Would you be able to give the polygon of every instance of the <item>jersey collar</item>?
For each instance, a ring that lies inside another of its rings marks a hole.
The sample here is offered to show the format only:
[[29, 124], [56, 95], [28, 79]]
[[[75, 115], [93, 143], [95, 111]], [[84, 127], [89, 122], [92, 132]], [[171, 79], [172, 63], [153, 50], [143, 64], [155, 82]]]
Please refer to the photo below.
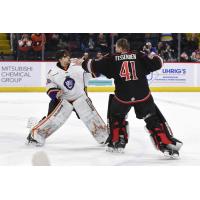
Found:
[[68, 66], [66, 70], [61, 66], [60, 62], [58, 62], [57, 65], [57, 67], [65, 71], [67, 71], [69, 69], [70, 63]]

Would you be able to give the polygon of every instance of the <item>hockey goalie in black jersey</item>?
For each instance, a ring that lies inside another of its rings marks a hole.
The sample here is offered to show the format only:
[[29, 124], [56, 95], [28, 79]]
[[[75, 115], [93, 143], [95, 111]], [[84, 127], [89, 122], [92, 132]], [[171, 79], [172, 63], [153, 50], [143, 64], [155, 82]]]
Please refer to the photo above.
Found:
[[129, 44], [127, 40], [122, 38], [117, 41], [116, 46], [116, 54], [114, 55], [107, 56], [100, 60], [88, 60], [82, 61], [82, 67], [87, 71], [97, 76], [101, 74], [105, 75], [108, 78], [113, 78], [115, 85], [115, 95], [110, 95], [108, 107], [108, 124], [110, 133], [109, 137], [107, 151], [118, 151], [122, 153], [128, 141], [128, 127], [127, 114], [133, 106], [137, 117], [137, 118], [142, 119], [146, 122], [146, 127], [156, 148], [162, 152], [167, 156], [172, 157], [179, 157], [179, 150], [183, 143], [174, 138], [169, 130], [167, 123], [163, 116], [154, 102], [153, 98], [150, 91], [146, 75], [161, 68], [163, 64], [162, 59], [154, 53], [134, 52], [129, 50]]

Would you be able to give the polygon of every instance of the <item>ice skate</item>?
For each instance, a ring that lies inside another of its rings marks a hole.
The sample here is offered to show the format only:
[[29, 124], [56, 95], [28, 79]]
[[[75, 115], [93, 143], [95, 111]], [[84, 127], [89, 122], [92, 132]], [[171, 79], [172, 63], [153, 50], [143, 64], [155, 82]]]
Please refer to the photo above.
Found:
[[124, 138], [122, 137], [121, 136], [119, 141], [115, 143], [109, 142], [109, 144], [107, 146], [106, 151], [108, 152], [123, 153], [124, 153], [125, 145], [126, 147], [126, 142]]
[[31, 131], [27, 137], [26, 145], [27, 143], [27, 145], [32, 144], [36, 145], [38, 142], [34, 139], [32, 138], [31, 133]]
[[172, 137], [171, 140], [175, 143], [173, 144], [169, 144], [164, 147], [162, 151], [163, 152], [165, 157], [173, 159], [177, 159], [181, 158], [179, 156], [179, 151], [183, 144], [183, 143], [178, 140], [177, 139]]
[[125, 149], [121, 147], [117, 147], [119, 148], [116, 148], [116, 152], [119, 153], [124, 153]]
[[119, 142], [117, 142], [115, 146], [116, 146], [116, 151], [119, 153], [124, 153], [125, 145], [126, 147], [126, 142], [123, 135], [120, 135], [120, 139]]
[[27, 138], [27, 141], [26, 144], [29, 145], [39, 146], [37, 147], [42, 146], [43, 146], [45, 142], [45, 138], [41, 136], [40, 136], [38, 133], [36, 138], [35, 139], [32, 135], [32, 132], [30, 132]]
[[175, 150], [164, 150], [163, 153], [166, 158], [173, 159], [180, 159], [179, 154], [179, 152]]
[[177, 159], [181, 158], [179, 156], [179, 152], [178, 150], [180, 149], [174, 148], [177, 146], [170, 145], [172, 146], [168, 145], [162, 145], [160, 148], [161, 152], [163, 153], [166, 158], [171, 159]]
[[109, 152], [113, 153], [115, 150], [115, 148], [113, 144], [111, 143], [109, 143], [106, 148], [106, 151]]
[[124, 148], [123, 148], [117, 147], [119, 148], [112, 146], [114, 147], [110, 146], [107, 146], [106, 149], [107, 152], [116, 153], [124, 153]]

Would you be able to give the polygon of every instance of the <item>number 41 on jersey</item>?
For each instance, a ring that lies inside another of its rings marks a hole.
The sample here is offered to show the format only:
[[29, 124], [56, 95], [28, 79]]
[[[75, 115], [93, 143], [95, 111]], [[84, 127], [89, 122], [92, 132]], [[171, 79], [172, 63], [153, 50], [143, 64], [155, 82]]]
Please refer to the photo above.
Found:
[[121, 66], [120, 75], [120, 77], [125, 78], [125, 81], [136, 80], [138, 80], [138, 78], [136, 74], [135, 62], [133, 61], [124, 61]]

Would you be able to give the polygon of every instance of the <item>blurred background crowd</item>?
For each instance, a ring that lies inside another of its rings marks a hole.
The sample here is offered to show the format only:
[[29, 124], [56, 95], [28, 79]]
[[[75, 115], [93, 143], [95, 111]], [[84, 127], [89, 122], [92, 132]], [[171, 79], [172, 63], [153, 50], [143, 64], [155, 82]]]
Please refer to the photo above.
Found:
[[98, 58], [107, 53], [114, 53], [115, 44], [116, 40], [122, 37], [128, 39], [132, 50], [139, 50], [158, 53], [163, 58], [165, 62], [200, 62], [200, 33], [44, 33], [0, 33], [0, 60], [55, 60], [55, 52], [60, 49], [65, 49], [71, 52], [73, 57], [80, 57], [84, 54], [92, 58]]

